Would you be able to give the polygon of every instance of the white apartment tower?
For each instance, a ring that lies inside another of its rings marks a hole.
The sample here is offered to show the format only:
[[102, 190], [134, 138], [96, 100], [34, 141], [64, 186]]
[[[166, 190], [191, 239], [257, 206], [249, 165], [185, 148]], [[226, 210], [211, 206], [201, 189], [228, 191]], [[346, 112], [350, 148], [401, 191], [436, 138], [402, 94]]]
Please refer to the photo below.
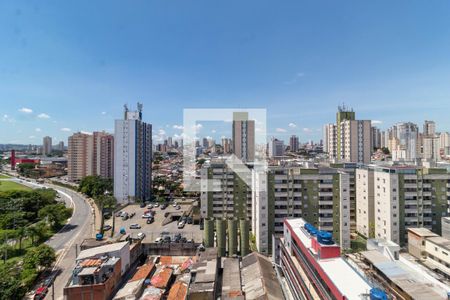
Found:
[[152, 158], [152, 126], [142, 121], [142, 104], [138, 103], [138, 107], [137, 111], [130, 111], [126, 105], [124, 111], [124, 119], [116, 120], [115, 125], [114, 152], [115, 157], [114, 164], [114, 195], [119, 203], [140, 202], [150, 200], [151, 196], [152, 182], [151, 176]]

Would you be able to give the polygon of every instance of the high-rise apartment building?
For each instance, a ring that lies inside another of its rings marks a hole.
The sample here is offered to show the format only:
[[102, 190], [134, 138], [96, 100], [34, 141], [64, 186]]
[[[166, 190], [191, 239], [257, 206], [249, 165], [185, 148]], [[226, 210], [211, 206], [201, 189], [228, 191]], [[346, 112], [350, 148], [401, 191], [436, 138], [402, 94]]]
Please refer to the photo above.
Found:
[[222, 138], [222, 145], [223, 151], [225, 154], [229, 154], [232, 153], [232, 143], [231, 139], [227, 138]]
[[290, 138], [289, 143], [291, 153], [292, 152], [298, 152], [299, 150], [299, 140], [298, 136], [294, 135], [293, 134]]
[[79, 132], [74, 134], [68, 138], [68, 180], [72, 182], [77, 182], [85, 177], [93, 174], [93, 135]]
[[151, 200], [152, 180], [151, 176], [152, 170], [152, 126], [142, 121], [142, 104], [138, 103], [138, 109], [135, 111], [130, 111], [125, 105], [124, 114], [124, 118], [115, 121], [114, 152], [114, 195], [119, 203], [139, 202]]
[[450, 189], [450, 174], [444, 169], [422, 169], [414, 167], [396, 166], [367, 166], [356, 171], [356, 185], [357, 195], [356, 199], [357, 229], [359, 233], [369, 238], [375, 237], [390, 240], [403, 246], [407, 240], [407, 227], [425, 227], [441, 235], [441, 217], [448, 216], [450, 196], [446, 195]]
[[233, 146], [233, 152], [238, 158], [244, 162], [253, 162], [255, 158], [255, 121], [248, 119], [248, 112], [234, 112], [233, 115], [232, 136]]
[[434, 121], [425, 120], [423, 127], [423, 133], [424, 137], [433, 136], [435, 136], [436, 132], [436, 125]]
[[104, 178], [113, 178], [114, 174], [114, 136], [108, 133], [104, 132], [93, 132], [93, 175], [97, 175]]
[[284, 155], [284, 142], [273, 137], [269, 143], [268, 152], [269, 150], [269, 157], [273, 158], [276, 157], [280, 157]]
[[372, 136], [371, 121], [367, 120], [355, 120], [355, 112], [344, 107], [339, 107], [337, 114], [337, 124], [325, 124], [324, 131], [325, 145], [324, 150], [328, 153], [330, 160], [338, 162], [350, 162], [369, 163], [370, 161], [372, 150]]
[[381, 138], [381, 130], [376, 127], [372, 127], [372, 147], [377, 149], [381, 148], [381, 143], [382, 145]]
[[60, 141], [58, 145], [58, 150], [60, 151], [64, 151], [64, 141]]
[[266, 254], [272, 251], [272, 234], [283, 234], [283, 220], [293, 218], [303, 218], [321, 230], [329, 231], [338, 243], [345, 249], [350, 248], [351, 217], [351, 175], [342, 169], [334, 168], [303, 168], [295, 166], [290, 167], [276, 166], [270, 166], [267, 173], [253, 172], [252, 205], [252, 230], [256, 240], [256, 244], [259, 252]]
[[367, 120], [345, 120], [340, 123], [340, 138], [341, 144], [340, 148], [341, 152], [338, 152], [338, 159], [343, 162], [347, 162], [370, 163], [372, 147], [371, 121]]
[[42, 153], [43, 155], [47, 155], [51, 154], [52, 150], [52, 138], [48, 136], [45, 136], [43, 139], [43, 148]]
[[413, 123], [409, 122], [402, 122], [398, 123], [389, 129], [389, 142], [388, 147], [392, 155], [392, 161], [402, 161], [413, 162], [420, 157], [420, 152], [421, 144], [419, 140], [419, 131], [417, 125]]

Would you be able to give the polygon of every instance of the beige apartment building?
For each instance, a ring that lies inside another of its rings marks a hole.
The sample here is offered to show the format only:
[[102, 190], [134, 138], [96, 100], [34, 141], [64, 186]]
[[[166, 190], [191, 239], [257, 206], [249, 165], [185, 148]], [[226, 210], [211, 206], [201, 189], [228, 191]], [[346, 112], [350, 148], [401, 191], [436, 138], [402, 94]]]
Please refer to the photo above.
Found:
[[72, 182], [77, 182], [86, 176], [97, 175], [106, 178], [113, 178], [114, 139], [112, 135], [105, 132], [95, 132], [92, 134], [78, 132], [69, 137], [68, 144], [68, 179]]

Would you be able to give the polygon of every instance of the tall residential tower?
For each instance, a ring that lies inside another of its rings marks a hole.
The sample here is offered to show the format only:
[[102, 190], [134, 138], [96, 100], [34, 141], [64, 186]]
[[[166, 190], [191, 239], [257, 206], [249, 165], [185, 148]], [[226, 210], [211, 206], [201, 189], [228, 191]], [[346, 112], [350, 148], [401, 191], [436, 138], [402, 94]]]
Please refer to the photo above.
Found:
[[119, 203], [136, 202], [140, 202], [150, 200], [151, 196], [152, 182], [151, 176], [152, 158], [152, 126], [142, 121], [142, 104], [138, 103], [138, 111], [130, 111], [125, 104], [124, 111], [124, 119], [115, 121], [115, 128], [114, 151], [115, 158], [114, 163], [114, 195]]

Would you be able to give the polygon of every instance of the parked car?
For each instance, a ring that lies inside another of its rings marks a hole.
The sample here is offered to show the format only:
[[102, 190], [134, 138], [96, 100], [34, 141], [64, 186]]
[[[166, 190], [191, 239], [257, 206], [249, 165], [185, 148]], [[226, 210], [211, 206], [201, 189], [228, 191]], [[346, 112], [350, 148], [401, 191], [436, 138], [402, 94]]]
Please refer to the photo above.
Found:
[[181, 219], [181, 221], [186, 222], [187, 221], [187, 217], [186, 216], [182, 216]]
[[131, 229], [141, 229], [141, 226], [138, 224], [132, 224], [128, 227]]
[[147, 207], [148, 209], [152, 209], [153, 207], [153, 205], [152, 204], [148, 204]]
[[136, 213], [134, 212], [132, 212], [129, 217], [131, 218], [135, 216]]
[[182, 221], [180, 222], [179, 222], [177, 226], [179, 230], [180, 229], [183, 229], [185, 225], [185, 223], [186, 222]]
[[171, 234], [167, 231], [162, 231], [160, 234], [162, 236]]
[[164, 217], [167, 218], [168, 217], [170, 213], [169, 212], [165, 212]]
[[150, 214], [145, 214], [141, 216], [143, 217], [141, 218], [150, 218], [154, 217]]
[[156, 243], [158, 244], [163, 243], [163, 237], [159, 237], [155, 240], [155, 244]]
[[107, 231], [112, 229], [112, 226], [110, 225], [105, 225], [103, 228], [104, 231]]
[[128, 213], [124, 213], [122, 216], [122, 220], [124, 221], [128, 219], [129, 218], [129, 214]]
[[187, 224], [193, 224], [193, 218], [191, 217], [187, 217], [187, 222], [186, 220]]
[[146, 205], [143, 201], [141, 204], [140, 202], [140, 208], [142, 208], [146, 207]]
[[175, 207], [177, 207], [177, 202], [174, 202], [172, 206]]
[[154, 205], [154, 209], [155, 208], [159, 207], [159, 203], [155, 203]]
[[34, 299], [36, 300], [45, 299], [46, 296], [48, 292], [48, 287], [44, 286], [40, 286], [36, 291], [34, 295]]
[[154, 222], [154, 218], [152, 217], [151, 217], [147, 219], [146, 224], [150, 224]]
[[172, 240], [172, 242], [177, 243], [179, 243], [181, 239], [181, 235], [175, 235]]
[[186, 237], [181, 237], [180, 242], [181, 243], [186, 243], [187, 241]]
[[180, 210], [181, 208], [180, 204], [179, 206], [178, 204], [175, 208], [177, 209], [175, 210]]
[[188, 243], [194, 243], [194, 240], [193, 239], [189, 239], [185, 242]]
[[167, 208], [167, 204], [162, 204], [160, 208], [161, 210], [165, 210]]
[[137, 234], [137, 238], [141, 240], [145, 238], [145, 233], [141, 232]]
[[122, 211], [118, 211], [120, 212], [117, 212], [115, 216], [117, 217], [121, 217], [123, 212]]
[[163, 243], [170, 243], [171, 241], [171, 237], [167, 235], [168, 236], [164, 236], [163, 239]]
[[201, 244], [198, 246], [198, 250], [201, 251], [205, 251], [205, 246], [204, 248], [203, 244]]

